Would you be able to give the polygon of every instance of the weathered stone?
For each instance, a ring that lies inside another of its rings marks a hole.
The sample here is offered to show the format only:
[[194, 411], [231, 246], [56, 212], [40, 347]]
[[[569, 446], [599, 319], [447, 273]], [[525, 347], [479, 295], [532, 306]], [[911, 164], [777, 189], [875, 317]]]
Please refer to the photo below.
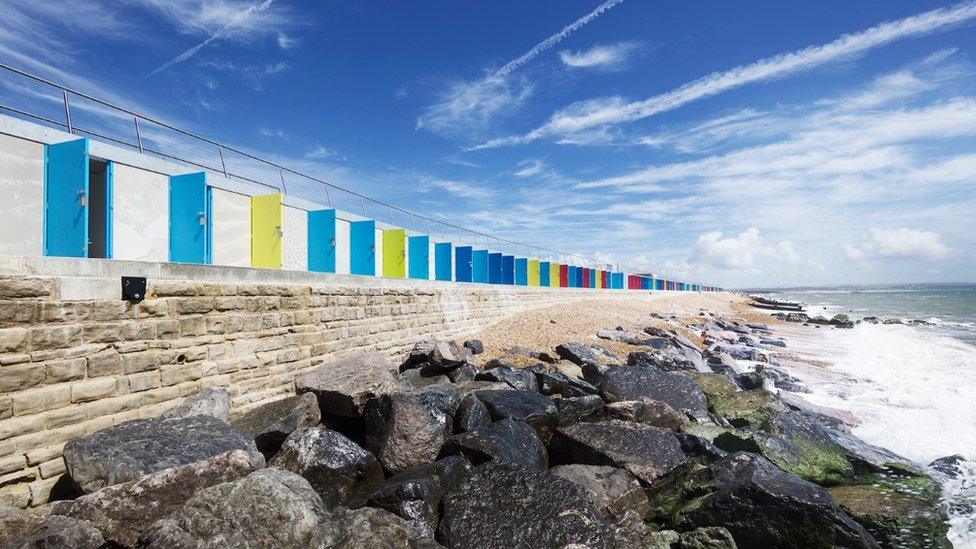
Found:
[[487, 424], [491, 422], [491, 418], [487, 409], [481, 401], [473, 394], [469, 394], [462, 399], [454, 418], [454, 433], [460, 433], [467, 432]]
[[562, 358], [570, 361], [581, 366], [585, 363], [603, 365], [620, 365], [624, 362], [611, 351], [601, 345], [589, 345], [581, 343], [566, 343], [556, 347], [557, 354]]
[[135, 546], [141, 533], [155, 522], [177, 510], [200, 489], [243, 477], [264, 465], [250, 454], [241, 450], [235, 450], [207, 459], [185, 465], [181, 465], [147, 475], [137, 480], [110, 486], [57, 506], [54, 513], [88, 521], [100, 531], [106, 541], [130, 547]]
[[300, 428], [315, 426], [320, 422], [320, 413], [315, 395], [311, 393], [304, 393], [265, 404], [251, 410], [242, 416], [232, 421], [231, 426], [242, 429], [250, 433], [254, 439], [258, 449], [268, 458], [277, 452], [283, 442], [291, 433]]
[[732, 426], [759, 428], [766, 422], [780, 413], [787, 411], [786, 406], [776, 398], [776, 396], [762, 389], [736, 392], [723, 395], [716, 396], [709, 401], [711, 411], [725, 418]]
[[610, 370], [610, 366], [589, 363], [585, 363], [580, 366], [583, 378], [586, 382], [596, 387], [600, 386], [606, 373]]
[[465, 381], [473, 381], [480, 370], [474, 364], [467, 362], [456, 369], [450, 371], [446, 374], [452, 383], [457, 383]]
[[606, 466], [576, 464], [553, 466], [551, 473], [571, 481], [585, 488], [590, 500], [598, 511], [605, 517], [621, 517], [628, 511], [635, 511], [640, 518], [646, 518], [651, 512], [650, 504], [642, 486], [636, 477], [623, 469]]
[[478, 398], [484, 403], [494, 421], [498, 421], [503, 419], [510, 418], [526, 422], [535, 429], [543, 441], [548, 441], [552, 430], [557, 421], [558, 410], [550, 398], [531, 392], [511, 390], [482, 390], [475, 393]]
[[410, 547], [412, 549], [432, 549], [439, 546], [433, 539], [418, 537], [422, 534], [408, 521], [392, 513], [371, 506], [345, 511], [334, 519], [334, 524], [339, 530], [339, 536], [337, 540], [326, 545], [319, 543], [314, 547], [325, 547], [329, 549], [390, 549]]
[[28, 351], [29, 337], [29, 331], [25, 328], [6, 328], [0, 330], [0, 353], [19, 353]]
[[554, 434], [550, 446], [550, 454], [554, 462], [612, 466], [624, 468], [645, 482], [651, 482], [686, 462], [686, 458], [674, 433], [668, 430], [650, 426], [617, 421], [608, 421], [599, 423], [582, 423], [561, 427]]
[[447, 384], [451, 383], [450, 378], [445, 375], [426, 375], [423, 367], [403, 371], [399, 375], [400, 379], [411, 387], [420, 389], [431, 385], [442, 384]]
[[434, 461], [442, 444], [453, 432], [453, 417], [459, 403], [458, 393], [435, 392], [437, 388], [444, 387], [453, 391], [451, 386], [433, 386], [424, 390], [377, 397], [368, 401], [364, 413], [366, 432], [366, 447], [374, 453], [384, 467], [394, 474], [410, 468], [426, 464]]
[[276, 468], [267, 468], [256, 471], [241, 479], [216, 485], [199, 491], [181, 508], [168, 517], [156, 522], [141, 535], [140, 545], [148, 548], [243, 547], [336, 547], [342, 536], [342, 530], [335, 515], [331, 513], [310, 484], [301, 476]]
[[520, 346], [516, 346], [505, 350], [509, 354], [521, 356], [537, 360], [548, 363], [555, 363], [556, 359], [548, 353], [543, 351], [538, 351]]
[[703, 417], [707, 414], [705, 396], [697, 384], [682, 376], [661, 371], [655, 368], [636, 366], [612, 368], [606, 373], [600, 387], [603, 398], [609, 402], [646, 399], [665, 402], [677, 411]]
[[471, 350], [472, 354], [476, 355], [480, 354], [484, 352], [484, 345], [480, 340], [476, 339], [472, 339], [464, 342], [463, 346]]
[[930, 501], [912, 494], [892, 489], [884, 484], [837, 486], [827, 490], [843, 511], [863, 526], [885, 547], [905, 547], [952, 548], [947, 536], [948, 530], [948, 518], [937, 502]]
[[633, 366], [653, 367], [663, 371], [671, 372], [680, 371], [696, 371], [696, 363], [687, 357], [679, 350], [666, 346], [660, 350], [650, 351], [642, 351], [632, 352], [628, 355], [627, 364]]
[[423, 536], [432, 538], [436, 531], [439, 519], [438, 508], [442, 498], [447, 489], [470, 471], [470, 464], [460, 456], [450, 456], [431, 464], [405, 471], [388, 479], [375, 489], [369, 500], [369, 505], [384, 509], [410, 522]]
[[731, 454], [707, 468], [699, 470], [680, 480], [678, 489], [659, 487], [652, 497], [652, 506], [665, 499], [668, 503], [657, 508], [669, 516], [669, 523], [681, 529], [708, 526], [721, 526], [726, 528], [741, 547], [877, 548], [878, 544], [867, 531], [842, 512], [826, 490], [781, 470], [764, 458], [755, 454], [741, 452]]
[[64, 446], [64, 458], [71, 480], [86, 494], [104, 487], [135, 479], [171, 467], [188, 464], [238, 449], [248, 452], [261, 464], [264, 460], [249, 434], [242, 430], [232, 428], [221, 421], [209, 416], [194, 416], [187, 418], [133, 420], [69, 442]]
[[207, 415], [224, 421], [228, 420], [231, 403], [230, 392], [224, 387], [210, 387], [186, 399], [180, 404], [164, 413], [161, 417], [166, 418], [184, 418], [199, 415]]
[[514, 389], [525, 391], [537, 391], [538, 387], [535, 375], [530, 371], [504, 366], [498, 366], [479, 372], [474, 379], [481, 381], [504, 382]]
[[298, 474], [309, 482], [327, 506], [332, 507], [362, 503], [374, 486], [383, 481], [383, 471], [376, 458], [343, 435], [330, 429], [310, 427], [298, 429], [290, 434], [275, 457], [268, 464]]
[[429, 364], [432, 372], [439, 373], [445, 373], [463, 365], [472, 354], [471, 350], [459, 345], [454, 341], [444, 341], [424, 340], [416, 344], [404, 362], [400, 366], [401, 371], [413, 368], [424, 363]]
[[443, 515], [439, 529], [440, 539], [450, 548], [509, 549], [515, 547], [561, 547], [573, 544], [590, 547], [605, 547], [611, 544], [611, 532], [605, 521], [592, 506], [584, 489], [573, 482], [557, 476], [512, 465], [487, 463], [478, 467], [468, 476], [449, 490], [443, 500]]
[[564, 397], [577, 397], [599, 393], [597, 388], [581, 379], [568, 376], [550, 365], [540, 364], [528, 368], [535, 376], [538, 383], [538, 391], [542, 394], [551, 396], [558, 394]]
[[608, 418], [654, 426], [677, 431], [690, 422], [686, 416], [678, 412], [666, 403], [643, 398], [635, 401], [623, 401], [608, 403], [605, 408], [605, 413]]
[[48, 514], [49, 508], [44, 507], [32, 509], [24, 509], [0, 505], [0, 547], [5, 547], [12, 541], [26, 537], [37, 530]]
[[603, 412], [604, 406], [604, 401], [597, 395], [586, 395], [588, 396], [556, 399], [555, 402], [558, 410], [557, 421], [558, 425], [568, 425], [579, 421], [597, 416]]
[[451, 437], [444, 445], [442, 455], [461, 454], [474, 464], [479, 464], [490, 461], [520, 465], [526, 467], [543, 470], [548, 467], [548, 456], [544, 446], [533, 428], [524, 422], [507, 419], [479, 427], [471, 431]]
[[105, 540], [97, 529], [88, 521], [57, 515], [50, 515], [37, 528], [22, 538], [9, 541], [4, 545], [5, 548], [14, 549], [32, 549], [36, 548], [55, 549], [97, 549], [104, 546]]
[[331, 361], [326, 363], [310, 373], [295, 378], [296, 393], [310, 392], [316, 395], [321, 413], [325, 415], [347, 418], [361, 418], [366, 401], [373, 397], [392, 394], [401, 391], [402, 387], [391, 372], [391, 367], [385, 358], [377, 354], [365, 353]]

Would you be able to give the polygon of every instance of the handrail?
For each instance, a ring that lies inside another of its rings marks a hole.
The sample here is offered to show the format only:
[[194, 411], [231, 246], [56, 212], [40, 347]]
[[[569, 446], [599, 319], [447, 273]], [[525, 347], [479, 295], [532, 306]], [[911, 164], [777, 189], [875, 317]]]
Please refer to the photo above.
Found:
[[[62, 92], [65, 115], [65, 122], [59, 122], [47, 117], [0, 104], [1, 109], [66, 128], [69, 133], [82, 133], [95, 136], [138, 149], [142, 153], [148, 152], [165, 158], [259, 185], [279, 189], [278, 185], [273, 185], [229, 172], [224, 157], [224, 151], [231, 152], [269, 167], [277, 169], [281, 180], [280, 190], [285, 193], [285, 172], [323, 185], [328, 203], [332, 205], [330, 187], [359, 199], [365, 217], [365, 201], [386, 208], [392, 225], [392, 212], [396, 211], [410, 217], [415, 231], [416, 219], [423, 220], [430, 235], [429, 222], [442, 225], [442, 237], [447, 238], [443, 228], [447, 227], [458, 233], [459, 240], [463, 242], [462, 232], [473, 235], [476, 246], [479, 236], [494, 242], [507, 244], [510, 252], [515, 253], [511, 247], [521, 247], [524, 251], [535, 250], [540, 257], [547, 255], [550, 260], [554, 254], [562, 259], [570, 258], [589, 267], [601, 266], [607, 270], [624, 271], [637, 274], [640, 270], [627, 265], [613, 264], [579, 255], [498, 237], [438, 219], [422, 215], [277, 163], [240, 149], [175, 126], [164, 121], [68, 87], [48, 79], [0, 62], [0, 68], [15, 74], [56, 89]], [[136, 140], [135, 144], [72, 125], [69, 95], [73, 95], [125, 114], [133, 118]], [[145, 147], [139, 123], [140, 119], [179, 134], [216, 147], [220, 158], [220, 169]]]

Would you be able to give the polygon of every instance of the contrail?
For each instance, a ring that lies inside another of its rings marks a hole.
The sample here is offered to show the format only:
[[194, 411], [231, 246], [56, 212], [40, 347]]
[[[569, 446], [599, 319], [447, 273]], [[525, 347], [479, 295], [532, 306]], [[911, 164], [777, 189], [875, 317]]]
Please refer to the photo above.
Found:
[[252, 5], [247, 8], [236, 16], [223, 27], [199, 44], [187, 50], [159, 67], [147, 75], [146, 78], [153, 76], [165, 70], [174, 65], [182, 62], [192, 57], [199, 51], [214, 41], [227, 35], [228, 32], [239, 25], [252, 15], [256, 13], [260, 13], [268, 9], [275, 0], [265, 0], [259, 4]]
[[567, 25], [560, 31], [554, 34], [538, 44], [521, 56], [509, 62], [494, 73], [492, 77], [503, 77], [529, 62], [540, 54], [551, 48], [573, 33], [615, 6], [620, 4], [625, 0], [607, 0], [588, 14]]
[[976, 2], [967, 1], [950, 8], [941, 8], [898, 20], [886, 22], [862, 31], [844, 35], [829, 43], [781, 54], [727, 70], [710, 74], [669, 91], [644, 100], [626, 103], [620, 97], [580, 102], [554, 113], [547, 123], [526, 134], [494, 139], [471, 149], [489, 148], [530, 142], [548, 135], [564, 135], [601, 126], [634, 121], [676, 109], [687, 104], [748, 84], [770, 80], [807, 70], [906, 38], [923, 36], [946, 30], [953, 26], [976, 19]]

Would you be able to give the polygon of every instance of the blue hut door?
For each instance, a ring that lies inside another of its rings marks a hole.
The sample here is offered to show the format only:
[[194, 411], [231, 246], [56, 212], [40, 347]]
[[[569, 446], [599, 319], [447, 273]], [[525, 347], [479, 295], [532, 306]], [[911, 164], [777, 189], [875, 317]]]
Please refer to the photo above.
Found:
[[44, 225], [44, 253], [48, 256], [77, 257], [88, 257], [88, 227], [89, 175], [88, 144], [87, 138], [46, 146], [44, 196], [45, 202]]

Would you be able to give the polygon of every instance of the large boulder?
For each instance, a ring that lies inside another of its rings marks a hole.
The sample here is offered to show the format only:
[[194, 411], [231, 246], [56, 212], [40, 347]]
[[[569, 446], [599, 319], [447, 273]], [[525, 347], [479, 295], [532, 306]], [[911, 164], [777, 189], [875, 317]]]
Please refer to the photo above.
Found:
[[369, 505], [381, 508], [397, 515], [406, 520], [425, 537], [432, 538], [436, 531], [439, 519], [439, 506], [442, 498], [447, 489], [470, 471], [470, 464], [461, 456], [449, 456], [435, 463], [408, 470], [389, 478], [375, 489], [369, 500]]
[[454, 418], [454, 433], [460, 433], [467, 432], [487, 424], [491, 422], [490, 414], [484, 404], [479, 400], [475, 394], [469, 394], [461, 400]]
[[538, 471], [510, 465], [487, 463], [478, 467], [467, 477], [453, 486], [443, 498], [443, 514], [439, 528], [440, 538], [445, 545], [452, 548], [505, 549], [516, 547], [563, 547], [573, 544], [590, 547], [605, 547], [610, 545], [612, 535], [605, 520], [594, 508], [584, 488], [564, 478]]
[[442, 451], [444, 455], [457, 454], [462, 455], [476, 465], [489, 461], [515, 464], [530, 468], [545, 470], [548, 466], [548, 456], [545, 448], [534, 429], [524, 422], [510, 419], [505, 419], [452, 437], [446, 442]]
[[291, 433], [300, 428], [314, 426], [318, 424], [321, 418], [315, 394], [305, 393], [271, 402], [257, 407], [231, 422], [232, 426], [243, 429], [251, 434], [259, 450], [268, 458], [277, 452], [283, 442]]
[[698, 385], [688, 378], [649, 367], [631, 366], [612, 368], [606, 372], [600, 387], [603, 398], [609, 402], [636, 400], [645, 398], [666, 403], [677, 411], [700, 417], [707, 416], [706, 401], [704, 394]]
[[553, 466], [551, 473], [571, 481], [583, 487], [597, 511], [606, 517], [622, 517], [627, 511], [633, 511], [642, 519], [647, 517], [651, 511], [650, 504], [643, 488], [637, 478], [625, 470], [613, 467], [576, 464]]
[[535, 429], [543, 441], [547, 441], [557, 420], [558, 410], [550, 398], [532, 392], [511, 390], [482, 390], [475, 393], [478, 399], [482, 401], [495, 421], [510, 418], [526, 422]]
[[471, 340], [466, 340], [463, 344], [464, 347], [470, 350], [473, 355], [477, 355], [484, 352], [484, 346], [481, 340], [475, 339], [469, 339]]
[[567, 360], [581, 366], [584, 364], [615, 365], [619, 365], [624, 362], [617, 355], [607, 348], [601, 345], [590, 345], [582, 343], [565, 343], [557, 346], [555, 349], [560, 358]]
[[461, 366], [473, 355], [472, 350], [457, 344], [455, 341], [445, 341], [425, 340], [417, 343], [411, 351], [400, 367], [401, 371], [417, 367], [422, 364], [427, 364], [432, 373], [445, 373]]
[[[393, 474], [435, 461], [443, 443], [453, 432], [453, 418], [460, 401], [459, 393], [449, 386], [433, 386], [423, 390], [382, 396], [371, 399], [365, 407], [364, 416], [366, 431], [365, 446], [374, 453], [384, 467]], [[445, 390], [434, 390], [443, 387]]]
[[530, 371], [508, 366], [495, 366], [478, 373], [475, 377], [476, 380], [483, 381], [502, 382], [507, 384], [513, 389], [525, 391], [538, 391], [538, 385], [535, 375]]
[[737, 544], [743, 547], [875, 548], [879, 546], [871, 535], [841, 510], [825, 489], [781, 470], [760, 455], [739, 452], [726, 457], [677, 481], [666, 489], [661, 487], [652, 496], [652, 505], [666, 514], [670, 524], [680, 530], [704, 526], [722, 526], [730, 531]]
[[167, 516], [178, 509], [200, 489], [244, 477], [264, 465], [249, 453], [241, 450], [234, 450], [208, 459], [167, 469], [141, 477], [137, 480], [106, 487], [73, 500], [61, 503], [54, 507], [53, 513], [89, 522], [97, 528], [106, 541], [126, 547], [135, 546], [141, 533], [155, 522]]
[[0, 506], [0, 547], [5, 547], [12, 541], [25, 538], [36, 531], [49, 514], [50, 508], [46, 507], [23, 509], [15, 507]]
[[597, 394], [598, 389], [584, 380], [565, 374], [552, 365], [539, 364], [526, 368], [535, 375], [538, 385], [538, 390], [541, 394], [551, 396], [556, 394], [569, 398]]
[[68, 473], [75, 484], [82, 492], [89, 493], [104, 487], [136, 479], [144, 475], [172, 467], [197, 462], [233, 450], [243, 450], [251, 454], [261, 464], [265, 461], [249, 433], [232, 427], [211, 416], [197, 415], [186, 418], [134, 420], [117, 425], [69, 442], [65, 445], [63, 454]]
[[787, 406], [771, 393], [763, 389], [756, 389], [747, 391], [734, 392], [727, 394], [715, 396], [709, 400], [709, 405], [712, 412], [723, 417], [732, 425], [736, 427], [749, 427], [758, 429], [778, 415], [787, 411]]
[[284, 442], [279, 453], [268, 464], [298, 474], [309, 482], [327, 506], [332, 507], [362, 503], [372, 488], [384, 480], [383, 470], [374, 456], [340, 433], [328, 429], [312, 427], [295, 430]]
[[308, 392], [316, 394], [321, 414], [343, 418], [361, 418], [366, 401], [373, 397], [392, 394], [403, 389], [391, 371], [392, 367], [383, 356], [373, 353], [364, 353], [348, 357], [329, 361], [310, 373], [299, 376], [295, 379], [296, 392], [300, 394]]
[[662, 348], [664, 349], [649, 351], [638, 351], [629, 353], [627, 361], [627, 365], [636, 366], [652, 367], [664, 371], [672, 372], [675, 371], [693, 371], [697, 370], [696, 362], [688, 358], [679, 350], [669, 347]]
[[9, 540], [2, 546], [6, 549], [98, 549], [105, 546], [105, 540], [99, 531], [90, 522], [59, 515], [50, 515], [24, 536]]
[[565, 398], [556, 399], [555, 402], [558, 410], [557, 421], [557, 425], [569, 425], [584, 420], [599, 417], [604, 410], [604, 400], [598, 395], [588, 395], [579, 397]]
[[686, 462], [686, 457], [677, 438], [671, 430], [619, 421], [608, 421], [599, 423], [582, 423], [561, 427], [554, 433], [550, 446], [550, 455], [554, 462], [612, 466], [625, 469], [646, 482], [651, 482]]
[[226, 422], [229, 416], [231, 401], [230, 391], [223, 387], [211, 387], [187, 398], [178, 405], [162, 414], [162, 418], [184, 418], [196, 415], [207, 415]]
[[666, 403], [643, 398], [639, 400], [608, 403], [605, 407], [605, 413], [608, 418], [660, 427], [677, 431], [689, 423], [688, 418], [683, 414], [678, 412]]
[[296, 474], [271, 467], [254, 472], [241, 479], [216, 485], [199, 491], [182, 507], [168, 517], [156, 522], [141, 535], [140, 542], [144, 547], [155, 548], [282, 547], [333, 547], [342, 537], [343, 533], [334, 514], [326, 506], [307, 480]]
[[408, 521], [388, 511], [371, 507], [365, 507], [345, 511], [333, 521], [339, 530], [339, 537], [330, 545], [318, 545], [314, 547], [326, 547], [330, 549], [396, 549], [409, 547], [413, 549], [432, 549], [440, 546], [431, 538], [421, 537], [421, 533]]
[[920, 547], [946, 549], [953, 547], [948, 538], [948, 517], [937, 501], [923, 497], [912, 490], [894, 488], [887, 478], [875, 483], [832, 487], [828, 491], [843, 511], [863, 526], [885, 547]]

